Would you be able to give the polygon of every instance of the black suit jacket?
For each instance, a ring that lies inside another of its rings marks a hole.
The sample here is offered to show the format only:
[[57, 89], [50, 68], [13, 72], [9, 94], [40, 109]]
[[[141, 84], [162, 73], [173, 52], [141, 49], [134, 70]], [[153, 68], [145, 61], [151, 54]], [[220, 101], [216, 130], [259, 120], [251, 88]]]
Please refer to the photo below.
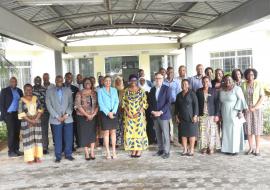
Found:
[[[5, 88], [1, 90], [0, 99], [0, 107], [1, 115], [0, 119], [3, 120], [4, 120], [7, 114], [7, 111], [11, 104], [13, 100], [13, 97], [11, 87], [6, 87], [8, 88]], [[17, 90], [21, 98], [23, 95], [23, 93], [21, 89], [17, 88]]]
[[162, 85], [159, 93], [158, 100], [156, 100], [156, 95], [155, 97], [156, 91], [156, 87], [152, 87], [149, 94], [148, 98], [149, 108], [150, 113], [153, 111], [162, 111], [163, 113], [160, 117], [161, 120], [167, 120], [171, 119], [171, 113], [170, 109], [171, 103], [171, 90], [168, 86], [164, 85]]
[[[211, 116], [219, 116], [220, 110], [219, 93], [213, 88], [209, 88], [208, 91], [208, 115]], [[203, 88], [201, 88], [197, 90], [196, 94], [198, 99], [199, 109], [199, 115], [202, 116], [203, 116], [204, 104], [204, 95]]]

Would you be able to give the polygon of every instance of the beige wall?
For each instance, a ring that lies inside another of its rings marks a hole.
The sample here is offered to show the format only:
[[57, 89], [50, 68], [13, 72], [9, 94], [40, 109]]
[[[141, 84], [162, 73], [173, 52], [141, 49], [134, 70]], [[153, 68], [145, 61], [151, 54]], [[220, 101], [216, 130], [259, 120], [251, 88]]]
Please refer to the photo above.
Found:
[[144, 70], [146, 79], [150, 80], [150, 58], [149, 54], [145, 53], [141, 53], [139, 56], [139, 68]]
[[101, 75], [105, 75], [105, 58], [104, 56], [96, 55], [98, 56], [94, 56], [94, 73], [96, 78], [97, 76], [97, 74], [100, 73]]

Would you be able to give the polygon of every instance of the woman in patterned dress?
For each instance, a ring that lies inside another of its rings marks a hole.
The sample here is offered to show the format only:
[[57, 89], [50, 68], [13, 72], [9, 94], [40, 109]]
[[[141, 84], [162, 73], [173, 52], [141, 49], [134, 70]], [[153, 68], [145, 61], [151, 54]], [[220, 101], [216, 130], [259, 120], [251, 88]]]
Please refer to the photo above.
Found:
[[199, 109], [199, 141], [198, 139], [199, 148], [202, 152], [204, 154], [208, 151], [209, 154], [213, 154], [215, 149], [220, 149], [221, 145], [219, 131], [217, 123], [219, 120], [219, 114], [220, 108], [218, 93], [215, 89], [216, 88], [210, 88], [209, 85], [210, 80], [206, 75], [202, 80], [203, 88], [198, 89], [196, 94], [197, 94]]
[[118, 115], [118, 119], [119, 125], [116, 130], [116, 146], [120, 146], [123, 145], [123, 137], [124, 133], [123, 124], [123, 109], [121, 105], [122, 103], [122, 99], [124, 92], [124, 88], [123, 79], [119, 76], [118, 75], [115, 79], [115, 85], [114, 85], [117, 90], [119, 99]]
[[122, 107], [124, 110], [124, 144], [125, 150], [131, 151], [131, 157], [140, 157], [143, 150], [146, 150], [148, 147], [148, 140], [146, 130], [146, 122], [145, 111], [148, 107], [147, 98], [145, 91], [138, 87], [137, 82], [137, 75], [130, 75], [129, 79], [129, 83], [130, 83], [129, 87], [125, 90], [122, 102]]
[[27, 84], [25, 85], [24, 86], [24, 95], [21, 99], [19, 103], [19, 106], [18, 117], [21, 121], [21, 126], [23, 142], [24, 152], [24, 161], [30, 164], [34, 162], [40, 163], [42, 161], [40, 160], [43, 155], [42, 136], [42, 132], [40, 118], [43, 112], [43, 110], [39, 101], [37, 97], [33, 95], [33, 88], [31, 84]]
[[[246, 80], [246, 81], [242, 83], [242, 88], [248, 107], [247, 111], [245, 113], [246, 124], [245, 129], [245, 133], [248, 135], [249, 149], [246, 153], [248, 155], [252, 153], [253, 153], [257, 156], [261, 155], [260, 154], [260, 135], [262, 135], [263, 129], [263, 116], [261, 106], [263, 102], [264, 96], [264, 90], [260, 82], [256, 80], [257, 76], [257, 71], [254, 69], [248, 69], [244, 72], [244, 76]], [[253, 137], [255, 136], [256, 145], [256, 149], [254, 151], [253, 148]]]
[[[96, 136], [96, 125], [98, 109], [97, 94], [94, 88], [94, 86], [90, 78], [84, 78], [83, 83], [83, 89], [79, 91], [76, 95], [75, 102], [77, 116], [78, 126], [78, 131], [79, 143], [81, 147], [84, 147], [85, 153], [85, 158], [87, 161], [90, 160], [94, 160], [95, 158], [94, 150], [95, 146]], [[89, 153], [89, 147], [91, 152]]]

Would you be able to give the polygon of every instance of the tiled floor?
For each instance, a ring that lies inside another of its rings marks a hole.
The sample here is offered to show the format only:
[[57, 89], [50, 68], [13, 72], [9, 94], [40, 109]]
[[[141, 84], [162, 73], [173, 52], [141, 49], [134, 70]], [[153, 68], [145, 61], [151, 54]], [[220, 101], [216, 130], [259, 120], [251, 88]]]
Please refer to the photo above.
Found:
[[22, 190], [39, 189], [104, 189], [165, 189], [178, 189], [182, 188], [191, 189], [257, 189], [270, 190], [270, 142], [263, 140], [262, 152], [262, 156], [258, 157], [251, 155], [248, 156], [241, 154], [237, 156], [230, 156], [219, 153], [212, 156], [197, 154], [193, 157], [180, 157], [181, 149], [173, 145], [170, 158], [165, 160], [159, 157], [154, 157], [155, 147], [151, 147], [149, 151], [144, 152], [142, 158], [136, 159], [129, 157], [127, 152], [119, 151], [117, 160], [108, 161], [104, 159], [102, 150], [97, 151], [97, 159], [94, 161], [85, 161], [83, 153], [79, 151], [74, 154], [76, 160], [72, 162], [64, 160], [59, 164], [54, 163], [54, 158], [52, 153], [44, 158], [43, 162], [39, 164], [28, 165], [24, 163], [22, 158], [9, 159], [4, 150], [0, 154], [0, 190], [18, 189]]

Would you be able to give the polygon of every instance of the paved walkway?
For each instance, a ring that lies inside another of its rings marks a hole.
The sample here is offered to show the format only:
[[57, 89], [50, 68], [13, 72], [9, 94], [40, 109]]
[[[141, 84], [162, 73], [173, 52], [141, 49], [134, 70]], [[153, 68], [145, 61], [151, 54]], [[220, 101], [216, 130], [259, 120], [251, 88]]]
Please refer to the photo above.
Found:
[[75, 155], [76, 160], [72, 162], [64, 160], [59, 164], [54, 163], [54, 158], [52, 153], [45, 156], [43, 162], [39, 164], [28, 165], [24, 163], [22, 157], [19, 158], [9, 159], [6, 154], [6, 150], [0, 152], [0, 190], [16, 189], [20, 190], [43, 189], [80, 189], [84, 190], [89, 189], [93, 190], [98, 189], [156, 189], [154, 190], [162, 189], [166, 190], [171, 189], [179, 189], [183, 188], [190, 189], [257, 189], [270, 190], [270, 141], [263, 141], [262, 156], [256, 157], [252, 155], [248, 156], [244, 155], [232, 156], [225, 155], [218, 153], [212, 156], [197, 154], [193, 157], [180, 157], [180, 147], [173, 146], [170, 159], [165, 160], [159, 157], [152, 156], [155, 151], [155, 147], [151, 147], [149, 151], [144, 152], [143, 157], [138, 159], [130, 158], [127, 153], [123, 151], [119, 151], [117, 160], [108, 161], [104, 159], [102, 150], [97, 151], [97, 159], [94, 161], [85, 161], [83, 157], [83, 153], [78, 151]]

